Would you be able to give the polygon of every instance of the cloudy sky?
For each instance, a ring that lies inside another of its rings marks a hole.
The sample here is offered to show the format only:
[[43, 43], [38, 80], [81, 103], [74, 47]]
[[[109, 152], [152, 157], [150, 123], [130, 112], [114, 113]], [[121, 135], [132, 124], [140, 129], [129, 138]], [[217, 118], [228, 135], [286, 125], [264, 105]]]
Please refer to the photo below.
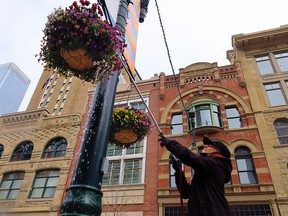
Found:
[[[230, 64], [226, 58], [226, 51], [232, 49], [231, 42], [231, 36], [237, 34], [254, 32], [272, 28], [276, 28], [282, 25], [288, 24], [287, 0], [276, 0], [272, 1], [254, 0], [231, 1], [227, 0], [202, 0], [198, 1], [186, 0], [180, 0], [176, 1], [168, 0], [157, 0], [164, 29], [170, 53], [172, 63], [175, 73], [178, 73], [179, 69], [196, 62], [218, 62], [219, 67]], [[36, 86], [43, 69], [41, 65], [34, 55], [40, 52], [40, 42], [43, 35], [43, 30], [47, 19], [47, 15], [53, 11], [53, 8], [65, 7], [71, 4], [72, 0], [17, 0], [9, 1], [0, 0], [1, 5], [0, 10], [0, 64], [11, 62], [15, 63], [31, 80], [30, 86], [20, 107], [19, 111], [25, 110]], [[165, 72], [165, 74], [172, 74], [172, 70], [165, 45], [156, 7], [155, 0], [150, 0], [147, 17], [144, 22], [140, 24], [139, 28], [136, 61], [136, 67], [142, 79], [148, 79], [156, 73]]]

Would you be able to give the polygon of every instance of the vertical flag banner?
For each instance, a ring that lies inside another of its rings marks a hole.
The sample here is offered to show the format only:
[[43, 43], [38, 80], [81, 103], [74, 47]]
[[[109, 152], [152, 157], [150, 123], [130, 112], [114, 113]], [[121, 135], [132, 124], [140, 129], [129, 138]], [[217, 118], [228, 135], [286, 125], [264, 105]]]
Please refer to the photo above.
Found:
[[[128, 12], [128, 16], [126, 29], [125, 36], [125, 41], [127, 45], [124, 50], [124, 55], [127, 61], [129, 67], [133, 75], [135, 75], [135, 68], [136, 52], [137, 44], [138, 32], [139, 20], [140, 12], [141, 0], [131, 0], [131, 2], [129, 5]], [[116, 23], [120, 0], [105, 0], [109, 13], [112, 19], [112, 22]]]
[[136, 50], [137, 46], [138, 30], [139, 25], [140, 7], [140, 0], [132, 0], [132, 3], [129, 4], [128, 12], [128, 16], [126, 30], [125, 38], [127, 46], [124, 51], [124, 55], [126, 59], [130, 69], [133, 75], [135, 75], [135, 70]]

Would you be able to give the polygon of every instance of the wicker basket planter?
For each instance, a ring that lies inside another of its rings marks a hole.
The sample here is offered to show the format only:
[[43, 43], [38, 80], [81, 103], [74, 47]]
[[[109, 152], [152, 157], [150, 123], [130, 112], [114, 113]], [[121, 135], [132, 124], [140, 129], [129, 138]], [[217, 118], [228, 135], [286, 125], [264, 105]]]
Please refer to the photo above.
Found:
[[101, 8], [98, 4], [94, 3], [90, 6], [90, 2], [86, 0], [80, 0], [80, 4], [74, 3], [70, 6], [63, 9], [59, 8], [49, 15], [44, 31], [44, 36], [41, 42], [41, 49], [38, 60], [42, 62], [45, 67], [55, 69], [61, 75], [66, 76], [71, 74], [85, 81], [92, 82], [101, 82], [105, 75], [109, 75], [113, 72], [122, 69], [122, 64], [120, 56], [123, 51], [123, 46], [122, 35], [118, 27], [113, 27], [106, 21], [101, 18], [103, 15]]
[[61, 49], [60, 52], [61, 57], [63, 58], [70, 67], [76, 70], [83, 71], [89, 69], [93, 67], [93, 61], [87, 54], [87, 50], [82, 49], [70, 50]]
[[120, 147], [124, 147], [128, 148], [131, 145], [137, 142], [141, 141], [147, 136], [151, 129], [151, 120], [147, 113], [143, 112], [144, 111], [126, 107], [119, 108], [115, 108], [112, 115], [111, 127], [110, 136], [110, 142], [115, 144]]
[[116, 140], [121, 143], [123, 143], [123, 145], [128, 145], [126, 144], [134, 143], [136, 142], [138, 137], [136, 133], [131, 129], [127, 130], [129, 129], [125, 129], [121, 130], [115, 133], [114, 136], [115, 140]]

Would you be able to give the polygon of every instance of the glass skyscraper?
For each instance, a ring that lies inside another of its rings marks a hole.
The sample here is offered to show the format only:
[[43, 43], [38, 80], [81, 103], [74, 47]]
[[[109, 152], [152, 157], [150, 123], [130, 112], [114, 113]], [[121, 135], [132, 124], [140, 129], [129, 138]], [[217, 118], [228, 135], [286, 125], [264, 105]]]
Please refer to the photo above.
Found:
[[30, 84], [31, 80], [18, 68], [16, 64], [12, 63], [7, 63], [5, 64], [1, 64], [0, 67], [0, 115], [10, 113], [17, 112], [20, 106], [26, 92]]

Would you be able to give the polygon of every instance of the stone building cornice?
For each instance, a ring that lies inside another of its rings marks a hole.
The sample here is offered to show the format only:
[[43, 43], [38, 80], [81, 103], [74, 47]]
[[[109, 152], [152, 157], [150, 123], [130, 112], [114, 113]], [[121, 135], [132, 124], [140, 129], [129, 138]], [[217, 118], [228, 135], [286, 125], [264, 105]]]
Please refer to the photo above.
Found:
[[[176, 79], [179, 83], [181, 88], [188, 84], [198, 82], [213, 80], [216, 82], [223, 80], [237, 78], [239, 77], [239, 71], [237, 71], [236, 65], [230, 65], [219, 67], [218, 67], [217, 63], [198, 62], [190, 65], [184, 68], [180, 68], [179, 71], [179, 75], [176, 76]], [[175, 81], [174, 77], [170, 76], [166, 76], [165, 79], [165, 88], [168, 88], [175, 87]]]
[[233, 35], [232, 38], [232, 46], [240, 49], [242, 48], [246, 48], [258, 46], [258, 45], [263, 46], [263, 44], [272, 44], [277, 41], [277, 42], [282, 41], [287, 41], [288, 35], [288, 25], [282, 25], [280, 27], [252, 33], [246, 34], [241, 34]]
[[22, 130], [34, 128], [40, 129], [47, 128], [52, 127], [50, 126], [56, 127], [71, 126], [76, 125], [80, 125], [82, 120], [82, 116], [79, 114], [57, 115], [51, 115], [49, 110], [45, 108], [44, 109], [40, 109], [28, 111], [13, 113], [1, 116], [0, 119], [0, 127], [1, 131], [9, 132], [21, 129]]
[[48, 109], [44, 108], [45, 109], [40, 109], [36, 110], [28, 111], [14, 113], [3, 115], [0, 118], [0, 124], [8, 125], [9, 124], [15, 124], [23, 122], [32, 121], [36, 121], [39, 119], [49, 115], [50, 113]]

